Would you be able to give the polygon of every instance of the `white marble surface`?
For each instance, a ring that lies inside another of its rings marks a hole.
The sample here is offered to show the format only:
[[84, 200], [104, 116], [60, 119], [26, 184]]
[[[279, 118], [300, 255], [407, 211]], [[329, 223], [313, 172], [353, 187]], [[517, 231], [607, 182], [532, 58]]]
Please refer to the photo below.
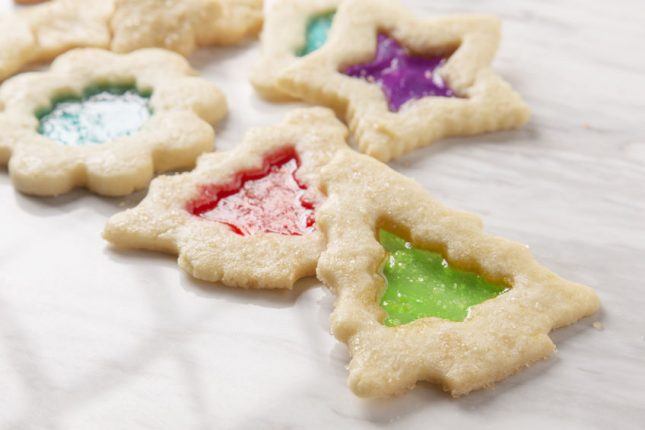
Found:
[[[416, 152], [394, 166], [419, 181], [434, 195], [453, 206], [481, 213], [490, 232], [528, 243], [538, 259], [563, 276], [595, 287], [603, 300], [602, 313], [552, 335], [559, 347], [555, 356], [490, 389], [455, 401], [426, 383], [401, 398], [377, 402], [358, 399], [345, 387], [347, 350], [327, 333], [332, 296], [314, 280], [302, 281], [293, 293], [237, 291], [194, 281], [178, 270], [173, 257], [141, 252], [114, 252], [99, 237], [106, 218], [141, 198], [103, 199], [81, 191], [56, 199], [35, 199], [14, 192], [5, 170], [0, 170], [0, 429], [132, 429], [385, 428], [604, 429], [612, 427], [628, 430], [645, 428], [645, 96], [645, 1], [537, 0], [514, 2], [499, 0], [407, 0], [408, 4], [420, 13], [475, 11], [499, 14], [505, 20], [504, 39], [494, 67], [526, 97], [535, 115], [525, 130], [446, 142]], [[256, 43], [241, 48], [201, 51], [191, 60], [229, 95], [231, 114], [218, 137], [219, 148], [233, 148], [248, 127], [274, 123], [293, 106], [275, 106], [259, 101], [246, 81], [247, 70], [257, 55]], [[594, 321], [602, 321], [604, 330], [591, 328]]]

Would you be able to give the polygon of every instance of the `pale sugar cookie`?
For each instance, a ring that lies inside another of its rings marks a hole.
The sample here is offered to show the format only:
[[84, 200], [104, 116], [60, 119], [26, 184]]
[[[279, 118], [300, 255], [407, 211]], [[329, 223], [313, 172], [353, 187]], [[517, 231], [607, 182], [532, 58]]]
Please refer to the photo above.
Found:
[[48, 71], [22, 74], [7, 81], [0, 88], [0, 123], [0, 162], [8, 163], [10, 174], [16, 188], [25, 193], [47, 196], [64, 193], [78, 186], [84, 186], [97, 193], [105, 195], [124, 195], [147, 186], [154, 172], [192, 167], [198, 155], [213, 149], [214, 132], [211, 126], [225, 115], [227, 108], [224, 96], [213, 84], [196, 76], [187, 61], [177, 54], [158, 49], [146, 49], [123, 55], [96, 49], [80, 49], [71, 51], [57, 59]]
[[149, 195], [137, 207], [111, 217], [105, 229], [104, 237], [118, 247], [155, 250], [179, 255], [178, 264], [194, 277], [211, 282], [220, 282], [227, 286], [247, 288], [291, 288], [297, 279], [314, 275], [318, 258], [324, 247], [324, 242], [315, 221], [316, 212], [323, 198], [319, 188], [319, 171], [336, 152], [349, 151], [345, 143], [347, 130], [328, 109], [316, 108], [292, 112], [281, 125], [249, 131], [241, 145], [228, 152], [203, 155], [192, 172], [156, 178], [151, 184]]
[[266, 16], [261, 36], [262, 51], [261, 58], [254, 68], [251, 77], [251, 82], [259, 93], [267, 99], [279, 101], [293, 99], [278, 88], [277, 80], [278, 74], [295, 61], [316, 51], [325, 43], [334, 18], [335, 12], [342, 0], [279, 0], [273, 3]]
[[493, 131], [516, 128], [525, 124], [529, 117], [529, 110], [518, 94], [489, 68], [499, 44], [500, 23], [497, 18], [488, 16], [446, 16], [421, 19], [413, 15], [394, 0], [346, 0], [339, 6], [327, 42], [318, 50], [294, 63], [281, 73], [278, 80], [279, 88], [297, 98], [332, 108], [345, 119], [356, 138], [360, 150], [383, 161], [395, 158], [417, 147], [428, 145], [442, 137], [472, 135]]
[[318, 276], [337, 296], [331, 320], [333, 334], [348, 346], [351, 359], [349, 366], [349, 385], [356, 394], [366, 397], [385, 397], [399, 394], [414, 387], [417, 381], [428, 381], [439, 384], [455, 397], [491, 385], [552, 354], [556, 348], [547, 334], [553, 329], [567, 325], [595, 312], [599, 306], [598, 296], [589, 288], [563, 279], [537, 263], [526, 246], [484, 233], [480, 219], [473, 215], [449, 209], [432, 198], [421, 186], [368, 156], [346, 152], [336, 156], [322, 171], [321, 184], [327, 195], [326, 203], [318, 211], [317, 222], [328, 244], [319, 261]]

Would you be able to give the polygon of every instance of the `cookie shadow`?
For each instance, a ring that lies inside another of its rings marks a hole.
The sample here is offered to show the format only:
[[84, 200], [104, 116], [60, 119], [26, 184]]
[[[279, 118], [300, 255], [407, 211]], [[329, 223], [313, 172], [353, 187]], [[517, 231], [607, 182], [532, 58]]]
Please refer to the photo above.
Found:
[[221, 283], [213, 283], [197, 279], [177, 268], [181, 273], [179, 281], [181, 287], [190, 293], [196, 294], [202, 297], [212, 299], [223, 299], [230, 302], [238, 304], [247, 304], [261, 307], [281, 309], [293, 307], [299, 299], [305, 292], [314, 288], [321, 287], [321, 283], [314, 277], [309, 277], [298, 280], [292, 290], [282, 289], [249, 289], [226, 286]]
[[98, 196], [84, 189], [79, 188], [55, 197], [44, 197], [27, 195], [14, 190], [14, 196], [17, 206], [30, 215], [41, 217], [53, 217], [81, 210], [90, 209], [102, 216], [109, 217], [118, 212], [137, 205], [146, 195], [147, 189], [138, 191], [129, 195], [122, 197], [104, 197]]

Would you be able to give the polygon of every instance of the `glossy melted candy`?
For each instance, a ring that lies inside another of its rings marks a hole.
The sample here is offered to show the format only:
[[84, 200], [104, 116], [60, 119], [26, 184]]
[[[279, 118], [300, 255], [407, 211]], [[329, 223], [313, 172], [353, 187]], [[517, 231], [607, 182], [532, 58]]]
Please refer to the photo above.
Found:
[[131, 86], [96, 86], [86, 90], [82, 97], [64, 97], [54, 101], [52, 108], [37, 114], [40, 123], [38, 132], [62, 144], [74, 146], [90, 144], [101, 144], [115, 139], [133, 134], [147, 121], [151, 114], [148, 104], [150, 94], [142, 94]]
[[387, 99], [390, 111], [397, 112], [409, 101], [431, 96], [438, 97], [454, 97], [455, 95], [453, 91], [435, 71], [445, 63], [446, 58], [439, 56], [432, 57], [412, 56], [394, 39], [380, 32], [378, 36], [376, 58], [371, 62], [348, 67], [344, 72], [348, 76], [364, 79], [379, 85]]
[[306, 31], [306, 43], [304, 47], [297, 52], [297, 55], [301, 57], [309, 54], [317, 50], [325, 44], [327, 40], [328, 33], [332, 25], [335, 12], [329, 12], [324, 14], [318, 15], [311, 18], [308, 23]]
[[463, 321], [467, 316], [470, 307], [496, 297], [505, 291], [507, 287], [489, 282], [478, 274], [454, 268], [438, 253], [416, 248], [403, 239], [385, 230], [380, 230], [379, 239], [388, 254], [383, 270], [387, 285], [380, 304], [387, 314], [384, 324], [388, 326], [398, 326], [425, 317], [436, 317], [453, 321]]
[[237, 173], [229, 183], [202, 186], [199, 191], [199, 197], [188, 204], [187, 208], [193, 215], [228, 225], [236, 234], [248, 236], [260, 233], [273, 233], [283, 235], [301, 236], [313, 231], [315, 220], [315, 204], [305, 198], [306, 185], [300, 182], [296, 175], [300, 165], [298, 154], [293, 147], [286, 147], [267, 155], [261, 168]]

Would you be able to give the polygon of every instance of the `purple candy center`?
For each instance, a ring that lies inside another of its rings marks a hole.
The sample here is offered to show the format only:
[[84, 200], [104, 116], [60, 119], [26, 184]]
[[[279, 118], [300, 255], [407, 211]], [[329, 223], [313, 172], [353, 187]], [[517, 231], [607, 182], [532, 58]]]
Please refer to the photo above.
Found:
[[394, 39], [379, 32], [376, 56], [373, 61], [348, 67], [344, 72], [348, 76], [364, 79], [379, 85], [388, 101], [390, 111], [398, 112], [403, 105], [409, 101], [429, 96], [440, 97], [455, 97], [453, 90], [447, 85], [439, 74], [434, 72], [446, 62], [446, 58], [440, 56], [426, 57], [409, 55], [405, 48]]

